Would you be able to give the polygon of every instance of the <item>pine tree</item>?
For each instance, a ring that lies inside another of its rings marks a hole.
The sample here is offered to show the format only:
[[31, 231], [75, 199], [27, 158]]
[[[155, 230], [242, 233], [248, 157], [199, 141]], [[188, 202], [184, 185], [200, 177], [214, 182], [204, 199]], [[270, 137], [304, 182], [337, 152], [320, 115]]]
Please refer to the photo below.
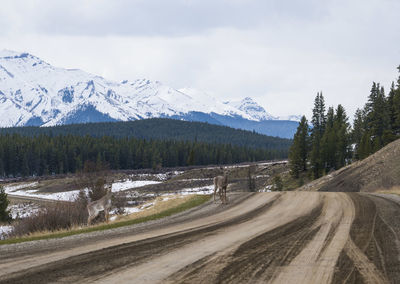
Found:
[[346, 165], [347, 159], [351, 157], [350, 146], [350, 132], [348, 120], [345, 110], [343, 106], [339, 104], [336, 110], [336, 114], [334, 120], [334, 130], [336, 137], [336, 151], [335, 155], [336, 159], [335, 164], [335, 169], [338, 169]]
[[327, 113], [326, 126], [325, 131], [321, 139], [321, 157], [322, 163], [326, 173], [331, 169], [336, 167], [336, 156], [335, 158], [336, 150], [336, 138], [334, 126], [335, 115], [334, 110], [331, 106]]
[[355, 145], [354, 150], [354, 159], [358, 160], [359, 158], [360, 160], [359, 154], [359, 150], [361, 142], [362, 139], [366, 131], [365, 122], [366, 124], [365, 118], [365, 114], [363, 110], [359, 109], [357, 109], [354, 120], [352, 133], [351, 136], [351, 140], [354, 145]]
[[12, 218], [11, 217], [9, 210], [7, 208], [9, 204], [9, 202], [7, 196], [3, 187], [0, 187], [0, 222], [10, 222]]
[[371, 136], [370, 132], [366, 131], [363, 135], [361, 139], [360, 144], [357, 150], [357, 158], [361, 160], [369, 156], [372, 152], [372, 147]]
[[291, 170], [291, 174], [296, 178], [298, 178], [300, 173], [307, 170], [307, 160], [309, 148], [309, 133], [308, 124], [307, 120], [305, 116], [303, 116], [300, 122], [294, 137], [293, 143], [289, 151], [289, 159]]
[[372, 152], [377, 151], [388, 143], [388, 141], [384, 141], [384, 134], [386, 134], [385, 130], [390, 130], [390, 109], [385, 95], [384, 88], [379, 85], [374, 83], [369, 98], [367, 105], [367, 115], [368, 129], [370, 130], [371, 136], [373, 143]]
[[[397, 136], [400, 136], [400, 76], [398, 77], [396, 89], [394, 90], [393, 101], [393, 107], [392, 105], [393, 111], [393, 121], [394, 119], [392, 126], [393, 134]], [[400, 65], [398, 68], [398, 69], [400, 73]]]
[[389, 116], [390, 120], [390, 128], [392, 129], [395, 122], [395, 114], [394, 103], [394, 99], [396, 91], [395, 87], [394, 82], [392, 82], [389, 94], [388, 95], [387, 101], [388, 103]]
[[321, 91], [321, 93], [317, 93], [314, 104], [313, 112], [312, 121], [313, 126], [311, 136], [311, 165], [314, 179], [319, 178], [322, 173], [323, 165], [321, 147], [321, 141], [323, 134], [325, 130], [326, 119], [325, 112], [325, 105], [324, 98]]

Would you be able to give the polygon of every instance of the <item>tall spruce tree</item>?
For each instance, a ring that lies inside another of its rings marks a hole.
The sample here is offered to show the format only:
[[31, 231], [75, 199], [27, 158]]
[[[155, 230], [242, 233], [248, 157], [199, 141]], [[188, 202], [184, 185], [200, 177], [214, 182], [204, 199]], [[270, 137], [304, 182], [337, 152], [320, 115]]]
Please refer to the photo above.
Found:
[[303, 116], [300, 122], [295, 135], [294, 136], [293, 143], [289, 151], [289, 160], [291, 171], [292, 176], [298, 178], [300, 173], [307, 170], [307, 161], [309, 145], [309, 131], [308, 122], [305, 116]]
[[338, 169], [346, 164], [348, 160], [350, 151], [349, 145], [350, 145], [349, 125], [347, 116], [344, 108], [342, 105], [338, 105], [336, 112], [331, 106], [328, 110], [325, 130], [323, 136], [321, 140], [321, 150], [323, 166], [326, 173], [333, 169]]
[[395, 122], [395, 114], [394, 103], [394, 99], [396, 91], [395, 86], [393, 81], [387, 98], [389, 114], [390, 122], [390, 127], [392, 130]]
[[325, 103], [324, 98], [321, 91], [321, 93], [317, 93], [314, 103], [312, 122], [311, 143], [311, 165], [314, 179], [318, 178], [322, 175], [323, 165], [321, 147], [321, 141], [323, 134], [325, 130], [326, 119], [325, 112]]
[[373, 86], [368, 100], [367, 107], [367, 118], [368, 128], [370, 132], [371, 137], [372, 145], [371, 153], [375, 152], [387, 144], [388, 140], [387, 136], [387, 132], [390, 128], [390, 111], [383, 87], [381, 87], [379, 83], [377, 84], [373, 83]]
[[334, 120], [334, 130], [336, 138], [335, 169], [338, 169], [346, 165], [347, 161], [351, 156], [350, 145], [350, 126], [346, 112], [343, 106], [339, 104], [336, 110], [336, 114]]
[[360, 158], [360, 147], [361, 141], [366, 131], [365, 120], [365, 114], [364, 110], [358, 109], [357, 110], [355, 114], [353, 125], [353, 129], [351, 135], [351, 140], [354, 145], [354, 153], [353, 158], [357, 160], [361, 159]]
[[[397, 81], [397, 85], [395, 91], [394, 89], [393, 102], [393, 107], [392, 105], [393, 111], [393, 116], [394, 121], [392, 125], [392, 128], [393, 134], [397, 136], [397, 137], [400, 136], [400, 74], [399, 77]], [[400, 73], [400, 65], [398, 68], [398, 69]]]
[[336, 164], [336, 156], [335, 158], [336, 150], [336, 136], [334, 126], [335, 115], [333, 107], [328, 108], [325, 130], [321, 140], [321, 154], [324, 171], [328, 173], [330, 169], [335, 168]]

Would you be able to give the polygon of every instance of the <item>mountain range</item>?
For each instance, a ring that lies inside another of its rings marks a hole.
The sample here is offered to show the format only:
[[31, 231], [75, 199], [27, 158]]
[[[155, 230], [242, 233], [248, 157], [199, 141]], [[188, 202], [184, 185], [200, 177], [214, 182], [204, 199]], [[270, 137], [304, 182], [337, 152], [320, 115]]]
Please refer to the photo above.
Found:
[[204, 92], [189, 88], [175, 89], [160, 82], [145, 79], [117, 82], [76, 69], [67, 69], [55, 67], [35, 56], [28, 53], [20, 53], [3, 49], [0, 53], [0, 127], [29, 126], [49, 126], [92, 122], [127, 121], [151, 118], [171, 118], [181, 120], [205, 122], [253, 131], [267, 135], [288, 138], [292, 138], [298, 124], [299, 116], [292, 116], [285, 118], [274, 117], [248, 96], [242, 100], [222, 102]]

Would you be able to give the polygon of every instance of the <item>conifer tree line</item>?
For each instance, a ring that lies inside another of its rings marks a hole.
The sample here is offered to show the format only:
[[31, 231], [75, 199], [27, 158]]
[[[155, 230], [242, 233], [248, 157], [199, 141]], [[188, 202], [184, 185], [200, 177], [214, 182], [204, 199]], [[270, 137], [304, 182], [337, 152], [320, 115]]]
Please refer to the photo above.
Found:
[[191, 141], [163, 140], [149, 140], [130, 137], [120, 138], [106, 136], [100, 137], [72, 135], [60, 135], [54, 136], [43, 134], [36, 136], [28, 136], [17, 134], [0, 134], [0, 176], [6, 177], [74, 173], [81, 171], [86, 161], [90, 161], [100, 164], [108, 164], [110, 169], [116, 170], [121, 169], [131, 169], [196, 165], [237, 163], [248, 161], [279, 159], [287, 157], [287, 150], [272, 150], [224, 144], [219, 144]]
[[[368, 100], [362, 109], [357, 109], [354, 119], [353, 126], [351, 126], [344, 107], [339, 104], [336, 108], [330, 107], [326, 110], [325, 101], [322, 93], [317, 93], [312, 114], [311, 124], [310, 126], [305, 116], [302, 117], [289, 152], [289, 160], [292, 174], [296, 179], [303, 173], [307, 172], [311, 178], [316, 179], [332, 170], [336, 170], [354, 161], [363, 159], [374, 153], [389, 143], [400, 138], [400, 75], [396, 83], [392, 82], [388, 95], [385, 94], [384, 87], [377, 83], [373, 82]], [[400, 65], [398, 69], [400, 73]]]
[[254, 132], [201, 122], [185, 121], [163, 118], [152, 118], [129, 121], [87, 123], [60, 125], [45, 127], [40, 127], [30, 126], [20, 127], [0, 128], [0, 134], [20, 134], [26, 136], [36, 136], [43, 134], [51, 136], [68, 135], [84, 136], [89, 135], [95, 137], [111, 136], [117, 138], [133, 137], [134, 138], [150, 140], [171, 140], [194, 141], [216, 144], [224, 144], [228, 142], [233, 145], [255, 148], [262, 148], [272, 150], [288, 150], [292, 142], [291, 139], [287, 139], [268, 136]]

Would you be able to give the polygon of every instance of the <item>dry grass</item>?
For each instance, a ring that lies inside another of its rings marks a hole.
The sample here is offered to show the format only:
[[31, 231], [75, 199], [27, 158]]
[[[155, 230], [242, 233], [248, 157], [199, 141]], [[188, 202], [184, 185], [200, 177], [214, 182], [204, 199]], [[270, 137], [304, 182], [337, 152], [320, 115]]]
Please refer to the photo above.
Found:
[[51, 231], [58, 231], [75, 227], [77, 225], [85, 223], [87, 219], [87, 214], [86, 205], [82, 202], [77, 201], [72, 203], [60, 202], [54, 202], [53, 204], [49, 204], [44, 208], [35, 214], [19, 220], [15, 222], [13, 232], [12, 230], [11, 236], [17, 237], [32, 234], [36, 232]]
[[0, 241], [0, 245], [30, 241], [43, 239], [60, 238], [73, 235], [98, 231], [116, 228], [153, 220], [169, 216], [189, 209], [196, 206], [200, 205], [209, 200], [210, 196], [202, 195], [189, 195], [191, 196], [179, 197], [166, 201], [157, 202], [155, 206], [146, 210], [126, 216], [120, 218], [115, 221], [108, 223], [100, 223], [90, 227], [84, 226], [74, 226], [69, 229], [63, 229], [55, 231], [45, 231], [35, 232], [31, 234], [16, 238], [12, 238]]
[[376, 191], [377, 193], [392, 194], [400, 195], [400, 186], [396, 186], [386, 189], [380, 189]]
[[130, 214], [128, 215], [124, 215], [118, 216], [116, 222], [120, 221], [133, 220], [150, 216], [151, 215], [158, 214], [167, 210], [170, 208], [176, 207], [189, 201], [193, 199], [195, 195], [189, 195], [185, 196], [179, 195], [173, 195], [168, 197], [168, 198], [172, 198], [171, 199], [164, 201], [162, 197], [157, 197], [156, 199], [141, 205], [141, 206], [145, 206], [145, 205], [150, 203], [154, 203], [154, 206], [139, 212]]

